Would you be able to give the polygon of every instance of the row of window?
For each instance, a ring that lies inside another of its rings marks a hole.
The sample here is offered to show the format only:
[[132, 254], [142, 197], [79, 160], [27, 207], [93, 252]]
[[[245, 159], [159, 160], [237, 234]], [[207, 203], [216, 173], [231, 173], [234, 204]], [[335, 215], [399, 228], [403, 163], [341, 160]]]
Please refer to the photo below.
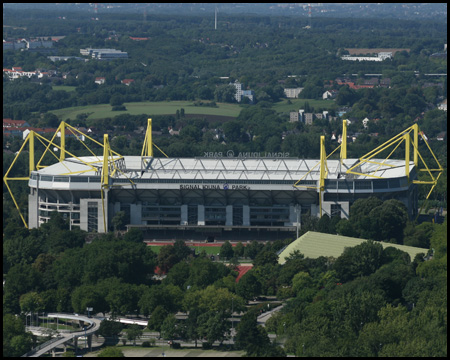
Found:
[[[184, 180], [176, 179], [131, 179], [135, 183], [165, 183], [188, 184], [274, 184], [291, 185], [294, 183], [290, 180], [214, 180], [192, 179], [182, 179]], [[97, 183], [101, 182], [101, 177], [73, 176], [56, 176], [40, 175], [40, 181], [54, 182], [89, 183]], [[298, 183], [304, 185], [316, 185], [318, 181], [312, 180], [303, 180]], [[119, 179], [112, 179], [114, 183], [131, 183], [128, 179], [121, 178]], [[38, 180], [38, 175], [33, 173], [30, 180]]]
[[[387, 180], [380, 179], [378, 180], [356, 180], [352, 181], [342, 180], [325, 180], [325, 189], [357, 190], [363, 190], [397, 188], [405, 186], [407, 182], [406, 178], [396, 178]], [[295, 184], [290, 180], [214, 180], [188, 179], [180, 181], [180, 179], [133, 179], [133, 183], [164, 183], [187, 184], [270, 184], [291, 185]], [[100, 183], [102, 178], [91, 176], [55, 176], [41, 175], [40, 181], [57, 182]], [[296, 185], [305, 185], [316, 186], [318, 181], [312, 180], [302, 180]], [[113, 183], [130, 183], [129, 179], [113, 179]], [[37, 180], [38, 174], [31, 174], [31, 180]]]

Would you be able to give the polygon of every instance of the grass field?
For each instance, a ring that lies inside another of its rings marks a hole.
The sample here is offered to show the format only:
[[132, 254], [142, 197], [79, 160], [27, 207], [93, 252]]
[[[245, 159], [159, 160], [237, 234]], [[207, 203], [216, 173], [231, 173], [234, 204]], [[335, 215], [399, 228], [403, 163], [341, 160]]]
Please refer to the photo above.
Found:
[[76, 87], [77, 86], [66, 86], [62, 85], [60, 86], [52, 86], [52, 90], [56, 90], [55, 91], [59, 90], [63, 90], [68, 92], [72, 92], [75, 91]]
[[127, 111], [112, 111], [112, 107], [108, 104], [104, 104], [84, 106], [74, 107], [50, 111], [62, 120], [75, 119], [78, 114], [89, 113], [88, 119], [98, 119], [110, 117], [114, 117], [118, 115], [127, 113], [133, 115], [147, 114], [148, 116], [157, 115], [175, 115], [177, 110], [184, 109], [186, 114], [193, 114], [214, 115], [235, 117], [238, 116], [242, 108], [236, 104], [217, 103], [218, 108], [193, 106], [193, 102], [187, 101], [168, 101], [164, 102], [142, 102], [124, 103]]
[[284, 99], [279, 102], [274, 104], [273, 109], [278, 113], [288, 112], [293, 111], [297, 111], [304, 107], [305, 102], [306, 102], [317, 111], [319, 108], [328, 109], [332, 108], [335, 104], [335, 102], [331, 100], [325, 100], [303, 99], [290, 99], [291, 104], [288, 104], [288, 99]]
[[[184, 109], [186, 115], [195, 114], [237, 117], [242, 109], [239, 104], [217, 103], [218, 108], [194, 106], [192, 101], [165, 101], [163, 102], [138, 102], [124, 103], [127, 111], [112, 111], [112, 107], [108, 104], [91, 105], [66, 108], [50, 111], [63, 120], [75, 119], [78, 114], [89, 114], [88, 120], [92, 120], [106, 118], [112, 118], [118, 115], [127, 113], [133, 115], [147, 114], [150, 118], [153, 115], [175, 115], [177, 110]], [[334, 106], [335, 102], [330, 100], [291, 99], [291, 104], [288, 104], [288, 99], [283, 100], [274, 104], [273, 108], [276, 112], [280, 113], [292, 111], [297, 111], [304, 106], [305, 102], [316, 109], [322, 108], [328, 109]], [[53, 86], [54, 90], [74, 91], [75, 87], [67, 86]]]
[[[220, 251], [220, 247], [208, 246], [189, 246], [189, 248], [195, 248], [196, 253], [199, 253], [203, 251], [203, 250], [209, 255], [217, 255]], [[154, 251], [157, 255], [162, 247], [162, 246], [155, 245], [150, 245], [152, 251]]]

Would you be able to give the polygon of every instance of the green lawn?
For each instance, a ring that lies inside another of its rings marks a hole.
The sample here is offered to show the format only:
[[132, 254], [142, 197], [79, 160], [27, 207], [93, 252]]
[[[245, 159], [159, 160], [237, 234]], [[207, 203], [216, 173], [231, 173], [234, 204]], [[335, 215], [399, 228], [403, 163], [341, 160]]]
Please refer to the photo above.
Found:
[[[205, 254], [213, 255], [217, 255], [220, 251], [220, 247], [208, 246], [198, 246], [200, 247], [195, 246], [196, 253], [202, 252], [203, 250], [207, 253]], [[157, 255], [159, 252], [159, 250], [163, 247], [161, 246], [150, 246], [152, 251], [154, 251]], [[191, 246], [187, 245], [191, 248], [194, 248], [194, 246]]]
[[71, 119], [75, 119], [78, 114], [85, 113], [89, 114], [88, 119], [98, 119], [110, 117], [114, 117], [121, 114], [127, 113], [133, 115], [147, 114], [149, 117], [153, 115], [175, 115], [177, 110], [184, 109], [186, 114], [195, 114], [214, 115], [235, 117], [238, 116], [242, 108], [238, 104], [217, 103], [218, 108], [193, 106], [193, 102], [187, 101], [167, 101], [163, 102], [141, 102], [123, 103], [128, 111], [112, 111], [112, 107], [108, 104], [104, 104], [84, 106], [73, 107], [50, 111], [63, 120]]
[[68, 92], [72, 92], [75, 91], [76, 87], [77, 86], [66, 86], [62, 85], [60, 86], [52, 86], [52, 90], [56, 90], [55, 91], [59, 90], [63, 90]]
[[[75, 119], [78, 114], [86, 113], [89, 114], [88, 119], [91, 120], [106, 118], [112, 118], [118, 115], [127, 113], [133, 115], [147, 114], [150, 118], [153, 115], [175, 115], [177, 110], [184, 109], [186, 114], [198, 114], [237, 117], [242, 109], [239, 104], [217, 103], [218, 108], [208, 107], [194, 106], [192, 101], [174, 101], [152, 102], [138, 102], [124, 103], [127, 111], [112, 111], [112, 107], [108, 104], [91, 105], [66, 108], [50, 111], [63, 120]], [[331, 100], [291, 99], [291, 104], [288, 104], [288, 99], [283, 100], [274, 104], [273, 109], [279, 113], [283, 112], [296, 111], [304, 106], [305, 102], [316, 109], [322, 108], [327, 109], [332, 108], [336, 103]], [[74, 91], [75, 87], [69, 86], [53, 86], [54, 90]]]
[[335, 102], [331, 100], [325, 100], [303, 99], [290, 99], [291, 104], [288, 104], [288, 99], [284, 99], [279, 102], [274, 104], [273, 108], [277, 113], [284, 112], [297, 111], [304, 107], [306, 101], [310, 106], [315, 108], [316, 112], [320, 108], [329, 109], [335, 106]]

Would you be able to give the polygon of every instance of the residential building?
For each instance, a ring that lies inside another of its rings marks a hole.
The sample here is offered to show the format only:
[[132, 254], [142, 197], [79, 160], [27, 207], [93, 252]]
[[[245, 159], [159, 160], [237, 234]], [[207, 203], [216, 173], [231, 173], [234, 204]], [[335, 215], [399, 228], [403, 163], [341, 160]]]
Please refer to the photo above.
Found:
[[100, 85], [105, 83], [105, 77], [96, 77], [95, 79], [95, 83]]
[[447, 99], [443, 100], [445, 101], [441, 101], [443, 102], [439, 104], [438, 109], [445, 111], [447, 111]]
[[369, 120], [366, 116], [366, 118], [362, 120], [363, 125], [366, 130], [368, 127]]
[[289, 120], [291, 123], [296, 122], [300, 121], [299, 120], [299, 113], [297, 112], [290, 112], [290, 120]]
[[34, 40], [25, 40], [27, 49], [44, 48], [52, 48], [53, 46], [53, 42], [50, 40], [38, 40], [32, 39]]
[[234, 83], [230, 83], [230, 85], [234, 85], [236, 89], [236, 91], [235, 98], [238, 103], [239, 101], [240, 103], [243, 92], [242, 89], [242, 84], [236, 80]]
[[250, 103], [254, 103], [254, 100], [255, 94], [253, 90], [246, 90], [242, 91], [241, 102], [242, 100], [242, 98], [245, 97], [249, 99]]
[[323, 93], [322, 97], [324, 100], [329, 99], [333, 99], [337, 97], [338, 91], [336, 90], [328, 90]]
[[13, 120], [9, 118], [4, 118], [3, 121], [3, 129], [8, 128], [26, 127], [31, 126], [26, 121], [22, 120]]
[[133, 80], [135, 79], [124, 79], [120, 82], [123, 84], [127, 86], [128, 86], [135, 81]]
[[120, 58], [128, 58], [128, 56], [127, 52], [123, 52], [119, 50], [113, 49], [99, 49], [88, 48], [84, 49], [80, 49], [80, 53], [83, 55], [92, 57], [93, 59], [102, 60], [112, 60]]
[[21, 40], [19, 41], [7, 41], [3, 40], [3, 51], [10, 50], [16, 50], [23, 49], [26, 47], [26, 43], [25, 42]]
[[287, 98], [298, 98], [298, 96], [301, 92], [304, 89], [301, 87], [297, 88], [288, 88], [284, 89], [284, 92]]
[[313, 113], [304, 113], [304, 123], [307, 125], [312, 125], [313, 121], [314, 115]]
[[444, 141], [444, 137], [445, 139], [447, 132], [445, 131], [443, 131], [439, 133], [436, 138], [439, 141]]
[[48, 56], [49, 59], [54, 62], [59, 61], [66, 61], [70, 59], [80, 60], [85, 61], [87, 61], [88, 60], [80, 57], [70, 56]]

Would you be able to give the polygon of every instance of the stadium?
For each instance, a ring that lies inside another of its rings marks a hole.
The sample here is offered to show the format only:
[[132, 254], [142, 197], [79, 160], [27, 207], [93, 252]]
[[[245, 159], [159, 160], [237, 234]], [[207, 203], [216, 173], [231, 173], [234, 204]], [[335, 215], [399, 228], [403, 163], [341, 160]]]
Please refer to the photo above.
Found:
[[[141, 156], [121, 156], [110, 149], [108, 135], [104, 135], [103, 156], [66, 157], [64, 146], [64, 127], [71, 127], [63, 122], [58, 129], [61, 139], [60, 145], [49, 139], [46, 151], [56, 145], [60, 150], [59, 162], [46, 167], [35, 165], [30, 150], [30, 162], [28, 224], [23, 220], [27, 227], [36, 228], [48, 221], [52, 211], [57, 211], [69, 220], [71, 230], [77, 227], [85, 231], [103, 233], [114, 229], [112, 220], [118, 212], [124, 212], [127, 228], [137, 227], [147, 232], [147, 238], [223, 239], [284, 238], [301, 227], [302, 219], [307, 214], [319, 217], [324, 215], [348, 218], [351, 205], [358, 199], [374, 196], [384, 199], [398, 199], [404, 203], [411, 219], [418, 214], [418, 190], [417, 170], [419, 157], [418, 144], [419, 131], [417, 125], [410, 127], [370, 153], [358, 159], [348, 159], [346, 155], [346, 120], [343, 121], [343, 143], [328, 156], [325, 152], [325, 137], [320, 138], [321, 155], [319, 161], [285, 157], [281, 154], [277, 157], [252, 157], [259, 154], [246, 154], [235, 157], [229, 151], [226, 157], [216, 157], [180, 158], [158, 158], [153, 156], [153, 144], [151, 134], [151, 118], [149, 120]], [[377, 154], [394, 145], [398, 146], [404, 142], [405, 158], [401, 160], [375, 158]], [[338, 159], [327, 159], [339, 148], [341, 153]], [[438, 179], [430, 173], [434, 187]], [[409, 160], [411, 143], [414, 160]], [[6, 176], [3, 181], [14, 180]], [[35, 142], [30, 139], [30, 148]]]

